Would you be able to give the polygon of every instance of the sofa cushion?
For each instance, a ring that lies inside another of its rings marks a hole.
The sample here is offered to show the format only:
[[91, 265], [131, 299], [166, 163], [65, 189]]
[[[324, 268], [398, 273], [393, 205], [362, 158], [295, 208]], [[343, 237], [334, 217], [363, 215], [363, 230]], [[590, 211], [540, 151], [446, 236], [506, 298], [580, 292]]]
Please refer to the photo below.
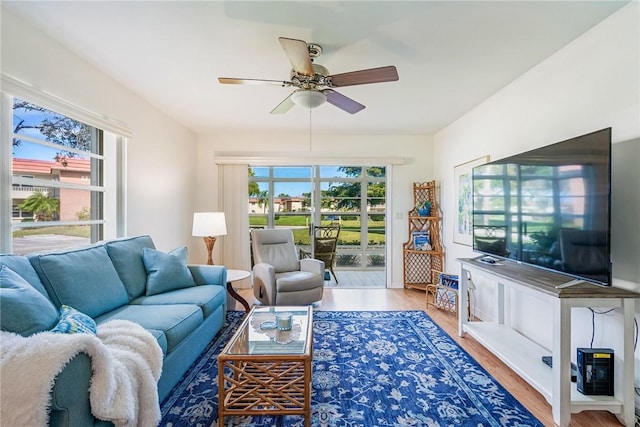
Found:
[[163, 354], [163, 358], [167, 353], [167, 340], [166, 336], [163, 331], [158, 330], [154, 329], [147, 329], [147, 331], [151, 333], [156, 339], [158, 343], [159, 344]]
[[58, 320], [58, 313], [52, 302], [46, 298], [22, 277], [4, 264], [0, 268], [0, 326], [2, 330], [16, 333], [25, 336], [51, 329]]
[[50, 331], [57, 333], [65, 333], [69, 334], [78, 333], [96, 334], [96, 323], [91, 317], [67, 305], [63, 305], [59, 310], [60, 317], [56, 326]]
[[188, 287], [195, 286], [195, 282], [187, 266], [187, 247], [182, 247], [171, 250], [168, 254], [154, 249], [144, 248], [142, 257], [147, 272], [146, 295], [154, 295], [177, 289]]
[[194, 304], [200, 307], [203, 312], [205, 318], [215, 312], [219, 307], [224, 305], [226, 300], [226, 290], [222, 286], [214, 285], [202, 285], [171, 291], [156, 295], [148, 296], [142, 296], [131, 301], [131, 304], [148, 305], [187, 304]]
[[202, 311], [197, 305], [185, 304], [174, 304], [170, 305], [155, 306], [151, 305], [126, 305], [103, 315], [95, 319], [98, 325], [112, 319], [120, 319], [129, 320], [139, 324], [146, 329], [162, 331], [165, 334], [167, 343], [167, 353], [169, 353], [189, 335], [201, 325], [204, 319]]
[[144, 235], [113, 240], [105, 243], [108, 254], [111, 259], [118, 274], [126, 289], [130, 299], [135, 298], [145, 293], [147, 274], [142, 258], [143, 249], [148, 248], [155, 249], [155, 246], [150, 236]]
[[26, 256], [7, 254], [0, 254], [0, 266], [5, 265], [22, 277], [32, 286], [48, 299], [50, 298], [47, 291], [33, 267]]
[[36, 254], [28, 257], [48, 291], [54, 303], [58, 306], [65, 304], [71, 306], [93, 318], [128, 303], [128, 296], [125, 288], [118, 275], [104, 246], [100, 245], [81, 249], [43, 254]]

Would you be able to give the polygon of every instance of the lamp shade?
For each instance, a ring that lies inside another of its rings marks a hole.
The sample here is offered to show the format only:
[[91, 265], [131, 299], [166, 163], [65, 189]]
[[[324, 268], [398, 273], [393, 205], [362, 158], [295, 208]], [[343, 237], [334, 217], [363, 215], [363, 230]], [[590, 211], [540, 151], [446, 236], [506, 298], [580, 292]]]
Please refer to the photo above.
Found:
[[225, 215], [224, 212], [199, 212], [194, 214], [192, 233], [193, 236], [207, 237], [222, 236], [227, 234]]
[[317, 107], [321, 105], [326, 102], [327, 98], [323, 93], [317, 90], [296, 90], [291, 96], [291, 100], [297, 105], [308, 109], [312, 109]]

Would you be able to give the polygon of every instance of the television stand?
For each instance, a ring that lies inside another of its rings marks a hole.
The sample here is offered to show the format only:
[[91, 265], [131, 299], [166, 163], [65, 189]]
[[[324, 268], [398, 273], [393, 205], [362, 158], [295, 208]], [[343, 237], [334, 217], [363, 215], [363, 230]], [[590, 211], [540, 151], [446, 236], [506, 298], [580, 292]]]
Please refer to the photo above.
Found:
[[[467, 310], [458, 310], [458, 332], [460, 336], [469, 335], [495, 355], [539, 392], [550, 403], [554, 422], [561, 427], [570, 426], [571, 414], [587, 410], [602, 410], [612, 412], [624, 426], [631, 427], [635, 426], [634, 357], [634, 327], [635, 299], [640, 298], [640, 294], [615, 287], [601, 287], [587, 282], [573, 284], [569, 287], [557, 288], [568, 280], [566, 276], [526, 265], [505, 261], [499, 264], [487, 264], [477, 259], [458, 259], [461, 265], [458, 299], [459, 307], [465, 307], [468, 302], [467, 291], [471, 288], [470, 273], [485, 277], [496, 284], [496, 310], [493, 321], [470, 322]], [[619, 328], [606, 337], [608, 347], [612, 347], [616, 355], [614, 374], [614, 396], [592, 396], [579, 393], [575, 384], [571, 384], [571, 365], [572, 353], [576, 349], [571, 345], [572, 309], [586, 307], [615, 307], [622, 317]], [[550, 308], [552, 315], [551, 327], [552, 337], [550, 349], [544, 348], [515, 329], [511, 325], [512, 308], [510, 302], [514, 293], [533, 299]], [[553, 355], [553, 365], [551, 369], [541, 361], [543, 356]]]
[[556, 289], [561, 289], [577, 285], [583, 283], [587, 283], [586, 281], [579, 279], [575, 279], [568, 282], [561, 284], [555, 286]]

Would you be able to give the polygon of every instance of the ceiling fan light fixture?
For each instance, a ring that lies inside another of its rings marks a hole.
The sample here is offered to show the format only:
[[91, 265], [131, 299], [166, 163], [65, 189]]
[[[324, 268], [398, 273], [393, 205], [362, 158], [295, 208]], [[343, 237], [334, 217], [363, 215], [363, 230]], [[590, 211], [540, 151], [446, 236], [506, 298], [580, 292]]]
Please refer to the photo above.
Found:
[[304, 108], [311, 109], [315, 108], [325, 103], [327, 99], [326, 95], [321, 92], [317, 90], [296, 90], [291, 96], [291, 100], [297, 105]]
[[339, 87], [396, 81], [399, 79], [396, 66], [386, 66], [331, 75], [326, 67], [313, 62], [322, 52], [322, 48], [318, 45], [300, 40], [283, 37], [279, 37], [279, 41], [292, 67], [289, 77], [289, 81], [219, 77], [219, 83], [224, 84], [249, 84], [272, 85], [297, 88], [270, 112], [273, 114], [282, 114], [287, 112], [295, 105], [311, 110], [318, 107], [326, 102], [350, 114], [354, 114], [364, 109], [364, 105], [334, 90], [334, 88]]

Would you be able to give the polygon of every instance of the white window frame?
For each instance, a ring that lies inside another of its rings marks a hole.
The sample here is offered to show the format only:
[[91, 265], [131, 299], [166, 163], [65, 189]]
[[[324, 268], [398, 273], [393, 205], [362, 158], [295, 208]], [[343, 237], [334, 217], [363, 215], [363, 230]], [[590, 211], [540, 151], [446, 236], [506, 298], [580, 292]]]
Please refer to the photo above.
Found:
[[[99, 155], [90, 153], [90, 157], [103, 159], [102, 186], [82, 185], [77, 187], [83, 190], [98, 191], [103, 193], [101, 220], [82, 221], [83, 224], [102, 224], [102, 240], [126, 236], [126, 147], [128, 139], [132, 137], [132, 132], [125, 124], [66, 101], [49, 93], [37, 89], [32, 86], [2, 74], [2, 93], [0, 93], [0, 184], [0, 252], [5, 253], [12, 252], [12, 232], [14, 228], [12, 221], [12, 185], [23, 183], [21, 177], [12, 177], [13, 141], [13, 98], [18, 98], [87, 124], [102, 131], [103, 135], [103, 153]], [[54, 221], [40, 224], [42, 225], [73, 224], [73, 221]], [[51, 187], [60, 186], [54, 182], [47, 181], [44, 185]], [[31, 178], [28, 184], [41, 185]], [[98, 240], [92, 232], [92, 241]], [[89, 154], [82, 151], [83, 156]], [[37, 142], [43, 145], [43, 140]]]
[[[368, 245], [368, 216], [372, 214], [368, 210], [368, 198], [366, 194], [370, 183], [379, 182], [385, 182], [385, 189], [385, 232], [386, 240], [384, 252], [385, 260], [385, 269], [389, 269], [389, 244], [391, 237], [389, 226], [389, 205], [390, 197], [388, 191], [389, 176], [392, 167], [389, 165], [376, 163], [371, 165], [352, 164], [318, 165], [274, 165], [250, 164], [246, 167], [255, 169], [259, 168], [268, 169], [268, 176], [252, 176], [248, 178], [248, 182], [267, 183], [269, 196], [268, 200], [267, 223], [266, 228], [274, 228], [276, 215], [293, 216], [302, 216], [309, 215], [311, 223], [320, 224], [321, 216], [332, 215], [351, 215], [360, 217], [360, 229], [361, 243], [357, 248], [349, 247], [340, 247], [341, 254], [352, 254], [361, 256], [360, 265], [351, 269], [358, 270], [369, 270], [384, 269], [369, 266], [367, 262], [367, 255], [375, 255], [378, 248]], [[360, 183], [361, 193], [359, 210], [355, 212], [329, 211], [322, 212], [321, 209], [313, 209], [314, 206], [321, 206], [322, 184], [331, 184], [334, 183]], [[310, 183], [310, 212], [277, 212], [275, 204], [276, 195], [274, 190], [276, 183]], [[356, 177], [321, 177], [321, 166], [354, 166], [362, 168], [361, 174]], [[274, 173], [274, 168], [301, 167], [309, 168], [309, 177], [277, 177]], [[367, 175], [367, 168], [378, 166], [385, 167], [385, 175], [381, 177], [375, 177]], [[249, 218], [253, 213], [247, 213]], [[340, 268], [345, 270], [350, 268]]]

